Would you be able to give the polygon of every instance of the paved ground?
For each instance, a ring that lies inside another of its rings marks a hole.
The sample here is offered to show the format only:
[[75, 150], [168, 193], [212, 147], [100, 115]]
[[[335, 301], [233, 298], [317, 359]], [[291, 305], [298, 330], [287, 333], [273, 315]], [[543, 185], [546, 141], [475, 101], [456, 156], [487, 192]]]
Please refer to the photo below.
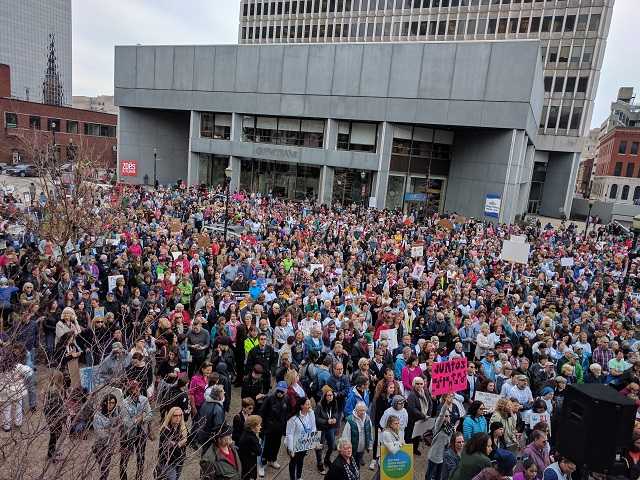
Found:
[[[46, 461], [47, 443], [49, 439], [49, 430], [42, 412], [43, 396], [41, 393], [38, 411], [28, 415], [21, 430], [8, 433], [0, 431], [0, 480], [50, 480], [86, 480], [98, 478], [98, 467], [91, 451], [94, 437], [91, 431], [86, 438], [65, 438], [61, 448], [63, 460], [55, 464]], [[181, 479], [186, 480], [195, 480], [199, 478], [199, 453], [189, 449], [187, 461]], [[282, 467], [278, 471], [267, 467], [265, 480], [288, 480], [288, 457], [281, 446], [279, 461]], [[147, 443], [144, 480], [155, 479], [153, 472], [157, 455], [157, 441]], [[319, 480], [323, 477], [317, 472], [314, 452], [309, 452], [305, 460], [303, 480]], [[231, 424], [232, 416], [240, 410], [240, 390], [234, 388], [232, 394], [231, 411], [226, 420]], [[426, 466], [426, 451], [424, 447], [422, 456], [416, 458], [416, 480], [424, 477]], [[119, 453], [113, 452], [109, 480], [118, 480]], [[361, 470], [361, 480], [371, 480], [375, 473], [367, 468], [372, 456], [365, 456], [366, 465]], [[41, 369], [38, 376], [39, 390], [44, 389], [48, 381], [45, 369]], [[135, 456], [132, 456], [129, 465], [129, 478], [133, 479], [135, 475]], [[153, 431], [158, 432], [158, 414], [155, 414]]]

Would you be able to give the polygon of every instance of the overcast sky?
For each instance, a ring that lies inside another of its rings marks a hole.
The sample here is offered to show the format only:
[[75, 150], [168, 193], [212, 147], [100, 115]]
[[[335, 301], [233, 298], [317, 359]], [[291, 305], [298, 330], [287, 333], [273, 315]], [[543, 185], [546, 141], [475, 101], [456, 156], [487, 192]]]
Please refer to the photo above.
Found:
[[[236, 43], [239, 14], [239, 0], [111, 0], [107, 2], [94, 0], [73, 0], [73, 94], [81, 95], [113, 94], [113, 55], [114, 45], [135, 44], [213, 44]], [[640, 23], [639, 0], [616, 0], [613, 18], [600, 79], [592, 125], [597, 126], [607, 117], [610, 103], [615, 97], [620, 86], [633, 86], [640, 92], [640, 34], [638, 30]]]

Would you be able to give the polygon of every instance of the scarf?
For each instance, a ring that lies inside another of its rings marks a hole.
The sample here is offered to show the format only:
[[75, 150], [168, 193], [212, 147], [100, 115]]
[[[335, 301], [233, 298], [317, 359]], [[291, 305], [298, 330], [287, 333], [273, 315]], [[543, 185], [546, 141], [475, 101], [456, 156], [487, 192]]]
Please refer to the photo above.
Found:
[[359, 469], [355, 462], [352, 456], [347, 463], [347, 461], [344, 462], [344, 469], [346, 480], [359, 480], [360, 476], [359, 475]]

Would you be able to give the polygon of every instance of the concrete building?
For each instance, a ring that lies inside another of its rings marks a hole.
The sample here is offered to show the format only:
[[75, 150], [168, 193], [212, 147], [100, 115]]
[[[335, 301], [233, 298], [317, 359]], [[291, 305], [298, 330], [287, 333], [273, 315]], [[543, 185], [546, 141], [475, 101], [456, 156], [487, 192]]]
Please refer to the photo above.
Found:
[[11, 83], [12, 87], [11, 96], [18, 99], [35, 102], [43, 102], [43, 84], [47, 72], [51, 35], [54, 41], [57, 73], [56, 83], [62, 86], [62, 104], [70, 106], [72, 95], [72, 31], [71, 0], [1, 0], [0, 5], [0, 62], [10, 66], [12, 74]]
[[94, 97], [86, 96], [73, 96], [72, 102], [72, 106], [76, 108], [95, 111], [108, 113], [118, 115], [118, 108], [114, 104], [114, 100], [113, 96], [103, 95], [99, 95]]
[[602, 124], [598, 141], [596, 164], [594, 168], [593, 180], [591, 195], [594, 199], [612, 203], [640, 205], [640, 162], [639, 158], [640, 144], [640, 105], [635, 100], [634, 89], [630, 87], [622, 87], [619, 91], [616, 101], [611, 104], [611, 112], [609, 116]]
[[[544, 66], [545, 100], [540, 122], [534, 178], [528, 211], [557, 217], [560, 211], [549, 211], [541, 198], [554, 188], [546, 183], [546, 179], [556, 177], [560, 170], [573, 189], [578, 168], [583, 136], [588, 132], [613, 8], [614, 0], [303, 0], [281, 1], [241, 0], [238, 38], [240, 43], [256, 44], [275, 43], [386, 42], [516, 39], [539, 39], [541, 43], [540, 55]], [[569, 204], [562, 209], [567, 213]]]
[[600, 134], [600, 128], [595, 128], [590, 130], [588, 136], [585, 137], [580, 160], [580, 164], [577, 176], [576, 185], [576, 194], [583, 197], [588, 198], [590, 191], [594, 175]]
[[[321, 202], [360, 202], [381, 208], [419, 207], [483, 217], [487, 198], [498, 198], [497, 220], [509, 222], [526, 212], [544, 94], [538, 41], [233, 46], [120, 46], [115, 49], [115, 102], [120, 110], [118, 161], [119, 180], [134, 183], [159, 181], [164, 184], [185, 178], [189, 185], [221, 183], [227, 165], [232, 166], [232, 187], [295, 199], [311, 198]], [[573, 188], [558, 174], [553, 191], [543, 199], [556, 211], [572, 199]]]

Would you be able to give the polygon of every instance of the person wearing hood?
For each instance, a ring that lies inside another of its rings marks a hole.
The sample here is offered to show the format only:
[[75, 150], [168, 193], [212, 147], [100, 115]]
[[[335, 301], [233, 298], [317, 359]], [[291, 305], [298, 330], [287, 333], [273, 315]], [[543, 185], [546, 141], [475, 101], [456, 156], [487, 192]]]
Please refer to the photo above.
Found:
[[389, 416], [393, 416], [397, 417], [400, 421], [400, 433], [403, 439], [405, 438], [404, 435], [405, 430], [408, 424], [408, 414], [405, 408], [405, 400], [403, 396], [399, 395], [395, 395], [392, 400], [391, 407], [387, 408], [383, 414], [380, 420], [380, 427], [383, 428], [387, 423]]
[[225, 412], [224, 408], [225, 394], [223, 385], [215, 385], [205, 390], [205, 401], [200, 408], [198, 413], [199, 427], [196, 432], [196, 439], [198, 444], [202, 446], [203, 453], [209, 448], [212, 435], [217, 430], [225, 423]]
[[[352, 414], [353, 410], [357, 402], [361, 401], [368, 406], [369, 404], [369, 381], [363, 377], [358, 377], [356, 380], [355, 386], [351, 389], [347, 397], [345, 404], [343, 413], [345, 418]], [[329, 385], [333, 387], [333, 383]]]
[[517, 461], [515, 455], [510, 451], [501, 449], [497, 449], [494, 453], [494, 459], [495, 465], [490, 467], [485, 468], [471, 480], [506, 480], [510, 479]]
[[117, 380], [124, 380], [127, 368], [131, 362], [131, 355], [126, 353], [124, 348], [121, 342], [114, 342], [111, 346], [111, 351], [98, 367], [97, 371], [96, 380], [96, 385], [105, 385]]
[[281, 467], [277, 460], [278, 454], [286, 428], [286, 422], [289, 417], [289, 409], [286, 394], [288, 386], [283, 380], [277, 384], [273, 393], [267, 396], [262, 405], [260, 412], [263, 422], [262, 432], [263, 444], [262, 461], [265, 462], [274, 469], [280, 469]]
[[327, 384], [321, 388], [321, 399], [316, 405], [315, 410], [316, 424], [318, 431], [322, 432], [321, 444], [327, 448], [323, 460], [322, 455], [322, 449], [316, 449], [315, 451], [318, 471], [322, 474], [326, 474], [326, 470], [331, 464], [331, 455], [335, 447], [337, 427], [339, 426], [338, 421], [338, 407], [333, 390]]

